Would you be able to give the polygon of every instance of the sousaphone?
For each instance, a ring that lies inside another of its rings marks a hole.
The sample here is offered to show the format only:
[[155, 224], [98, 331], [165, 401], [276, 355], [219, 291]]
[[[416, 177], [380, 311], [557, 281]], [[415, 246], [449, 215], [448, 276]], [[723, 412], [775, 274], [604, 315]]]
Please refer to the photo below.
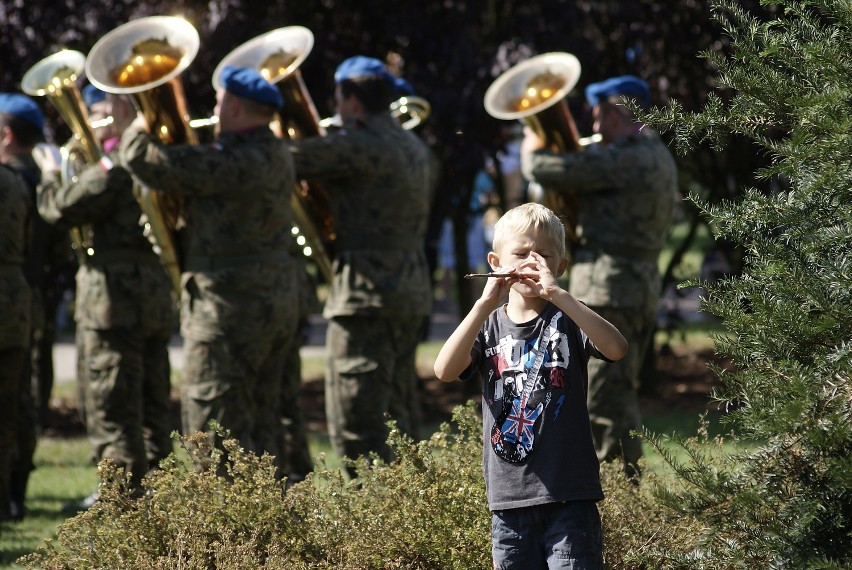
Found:
[[[279, 111], [278, 116], [271, 126], [278, 136], [290, 139], [326, 135], [325, 127], [321, 126], [318, 113], [304, 82], [299, 68], [309, 54], [314, 44], [314, 37], [309, 29], [299, 26], [289, 26], [270, 31], [240, 45], [223, 58], [214, 71], [212, 81], [215, 89], [222, 87], [220, 78], [223, 67], [231, 65], [253, 69], [278, 88], [284, 100], [284, 105]], [[317, 182], [298, 181], [292, 190], [291, 203], [295, 218], [294, 234], [305, 255], [313, 259], [324, 278], [330, 283], [332, 279], [331, 249], [336, 238], [328, 194]]]
[[[193, 25], [181, 17], [153, 16], [132, 21], [116, 28], [100, 39], [92, 48], [86, 60], [86, 73], [90, 82], [105, 92], [132, 96], [134, 103], [146, 120], [151, 134], [165, 144], [197, 144], [197, 135], [190, 126], [183, 88], [180, 76], [196, 56], [199, 46], [199, 36]], [[181, 213], [182, 201], [179, 196], [138, 185], [137, 196], [144, 214], [146, 233], [172, 280], [176, 292], [180, 295], [180, 276], [182, 264], [176, 233], [184, 224]]]
[[[562, 52], [552, 52], [536, 56], [519, 63], [503, 73], [488, 87], [484, 99], [485, 110], [493, 117], [504, 120], [518, 120], [533, 130], [550, 150], [560, 153], [579, 151], [583, 148], [576, 126], [565, 99], [579, 80], [581, 68], [579, 61], [574, 55]], [[566, 221], [567, 238], [570, 244], [576, 241], [577, 206], [574, 196], [560, 190], [544, 188], [544, 198], [545, 204]]]
[[[88, 112], [77, 82], [84, 69], [86, 56], [76, 50], [62, 50], [43, 59], [31, 67], [22, 78], [21, 85], [23, 91], [29, 95], [47, 97], [53, 104], [72, 133], [72, 137], [61, 149], [61, 177], [63, 185], [75, 180], [76, 172], [85, 166], [97, 162], [102, 156], [100, 145], [88, 120]], [[84, 264], [89, 256], [93, 254], [90, 226], [84, 225], [70, 229], [71, 243], [79, 264]]]

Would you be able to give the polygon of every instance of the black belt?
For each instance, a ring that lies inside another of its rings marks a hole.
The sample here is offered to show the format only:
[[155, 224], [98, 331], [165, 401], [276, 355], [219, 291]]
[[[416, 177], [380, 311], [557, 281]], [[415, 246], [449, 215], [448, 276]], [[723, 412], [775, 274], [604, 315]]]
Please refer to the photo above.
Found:
[[185, 271], [196, 272], [200, 272], [213, 271], [261, 263], [288, 263], [291, 259], [290, 252], [286, 251], [277, 251], [238, 255], [213, 255], [209, 256], [201, 255], [187, 255], [185, 262]]

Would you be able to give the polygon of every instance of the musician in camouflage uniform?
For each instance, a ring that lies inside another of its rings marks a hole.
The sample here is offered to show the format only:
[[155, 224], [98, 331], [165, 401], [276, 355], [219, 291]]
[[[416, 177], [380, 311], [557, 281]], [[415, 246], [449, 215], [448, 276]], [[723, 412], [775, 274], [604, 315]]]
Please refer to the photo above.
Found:
[[148, 134], [143, 118], [125, 133], [121, 145], [122, 162], [146, 185], [168, 193], [178, 193], [184, 198], [183, 213], [186, 224], [180, 236], [183, 255], [181, 326], [184, 341], [185, 363], [182, 387], [183, 432], [210, 431], [212, 441], [219, 441], [210, 430], [209, 421], [216, 420], [248, 451], [274, 454], [280, 463], [281, 432], [280, 395], [285, 357], [296, 333], [297, 303], [296, 267], [288, 251], [292, 238], [291, 190], [294, 183], [292, 159], [283, 141], [272, 133], [268, 124], [282, 103], [280, 92], [253, 70], [226, 65], [220, 76], [222, 85], [217, 88], [217, 138], [214, 144], [165, 146]]
[[[140, 489], [142, 477], [171, 452], [169, 409], [170, 397], [170, 366], [167, 348], [173, 325], [174, 307], [169, 279], [139, 224], [141, 211], [133, 192], [134, 183], [129, 173], [117, 163], [117, 146], [120, 135], [135, 117], [135, 110], [126, 96], [108, 95], [90, 85], [83, 91], [93, 121], [112, 116], [112, 124], [96, 131], [104, 153], [103, 157], [80, 172], [77, 181], [62, 184], [57, 164], [48, 158], [42, 160], [43, 177], [38, 196], [38, 211], [44, 219], [65, 228], [80, 227], [91, 245], [91, 252], [77, 270], [75, 319], [78, 328], [79, 366], [87, 433], [96, 463], [106, 459], [129, 471], [133, 488]], [[88, 507], [98, 497], [96, 492], [79, 504], [80, 508]]]
[[430, 280], [424, 250], [424, 239], [433, 180], [433, 161], [428, 147], [414, 134], [403, 129], [387, 110], [399, 87], [411, 87], [388, 72], [379, 60], [356, 55], [340, 64], [335, 74], [335, 100], [344, 128], [327, 136], [291, 141], [297, 177], [320, 182], [329, 193], [336, 234], [332, 290], [324, 308], [324, 316], [330, 320], [327, 332], [328, 366], [325, 395], [330, 438], [337, 453], [353, 458], [373, 451], [388, 460], [386, 414], [395, 419], [403, 432], [416, 436], [417, 422], [415, 352], [431, 310]]
[[33, 397], [33, 358], [36, 339], [41, 337], [45, 329], [44, 307], [41, 294], [44, 274], [44, 256], [49, 235], [35, 210], [35, 195], [40, 176], [39, 170], [33, 158], [33, 148], [42, 140], [44, 121], [43, 114], [35, 102], [25, 95], [16, 93], [1, 93], [0, 98], [0, 162], [14, 171], [24, 184], [28, 192], [31, 211], [29, 215], [30, 222], [25, 251], [24, 274], [29, 285], [32, 301], [30, 305], [30, 339], [27, 344], [31, 357], [26, 359], [20, 378], [19, 403], [16, 412], [16, 427], [17, 441], [11, 471], [9, 505], [12, 520], [22, 520], [25, 515], [25, 499], [29, 476], [33, 468], [33, 456], [36, 448], [38, 416]]
[[0, 521], [12, 518], [10, 507], [10, 487], [11, 471], [17, 446], [17, 419], [20, 402], [21, 380], [27, 358], [30, 341], [31, 291], [23, 272], [29, 228], [31, 207], [27, 189], [11, 168], [0, 165]]
[[602, 135], [602, 143], [581, 152], [561, 154], [544, 149], [541, 140], [528, 129], [523, 146], [522, 159], [524, 175], [553, 191], [574, 192], [578, 205], [578, 243], [574, 246], [569, 292], [591, 307], [624, 334], [630, 345], [629, 354], [616, 364], [603, 365], [589, 364], [589, 409], [598, 455], [601, 460], [623, 459], [628, 476], [637, 473], [635, 466], [642, 454], [641, 442], [628, 434], [642, 425], [637, 395], [639, 370], [654, 328], [654, 321], [661, 285], [656, 259], [666, 239], [676, 198], [677, 176], [674, 159], [658, 134], [638, 122], [622, 101], [622, 96], [634, 98], [641, 104], [648, 105], [649, 89], [645, 82], [635, 76], [621, 76], [587, 86], [585, 98], [593, 109], [594, 130]]

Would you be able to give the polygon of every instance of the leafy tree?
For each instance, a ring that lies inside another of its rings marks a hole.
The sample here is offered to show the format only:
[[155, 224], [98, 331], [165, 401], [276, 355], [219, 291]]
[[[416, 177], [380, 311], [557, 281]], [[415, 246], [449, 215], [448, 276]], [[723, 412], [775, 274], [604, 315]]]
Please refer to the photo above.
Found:
[[[712, 205], [697, 199], [719, 236], [740, 243], [745, 253], [742, 275], [711, 286], [703, 307], [722, 318], [728, 333], [716, 338], [717, 350], [732, 357], [737, 371], [720, 374], [723, 384], [717, 396], [731, 411], [726, 420], [757, 446], [731, 456], [708, 454], [688, 442], [652, 438], [677, 471], [681, 489], [658, 488], [659, 498], [673, 509], [696, 516], [707, 525], [703, 546], [680, 558], [682, 568], [852, 568], [852, 258], [852, 60], [852, 5], [828, 0], [782, 1], [776, 17], [760, 19], [744, 11], [736, 2], [716, 0], [713, 11], [733, 42], [730, 57], [707, 56], [718, 69], [718, 84], [734, 93], [727, 103], [712, 94], [700, 113], [685, 113], [678, 103], [650, 118], [667, 128], [686, 151], [698, 140], [717, 144], [732, 131], [755, 141], [770, 160], [758, 177], [773, 182], [771, 191], [746, 190], [740, 199]], [[690, 458], [686, 463], [672, 459], [675, 446], [686, 448]]]

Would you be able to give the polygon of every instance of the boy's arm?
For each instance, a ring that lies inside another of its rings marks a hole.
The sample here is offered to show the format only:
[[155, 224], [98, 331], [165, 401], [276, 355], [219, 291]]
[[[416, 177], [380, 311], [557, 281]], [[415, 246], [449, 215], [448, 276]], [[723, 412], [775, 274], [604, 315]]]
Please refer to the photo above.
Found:
[[585, 333], [603, 355], [612, 361], [618, 361], [626, 355], [628, 347], [627, 341], [615, 326], [588, 307], [575, 299], [571, 294], [560, 287], [551, 292], [549, 300], [574, 321]]
[[[434, 371], [438, 379], [445, 382], [456, 380], [459, 376], [471, 363], [471, 350], [481, 327], [493, 310], [499, 307], [512, 284], [519, 280], [515, 278], [499, 278], [488, 280], [482, 295], [442, 347], [434, 363]], [[500, 269], [500, 272], [510, 272], [514, 268], [509, 267]]]

